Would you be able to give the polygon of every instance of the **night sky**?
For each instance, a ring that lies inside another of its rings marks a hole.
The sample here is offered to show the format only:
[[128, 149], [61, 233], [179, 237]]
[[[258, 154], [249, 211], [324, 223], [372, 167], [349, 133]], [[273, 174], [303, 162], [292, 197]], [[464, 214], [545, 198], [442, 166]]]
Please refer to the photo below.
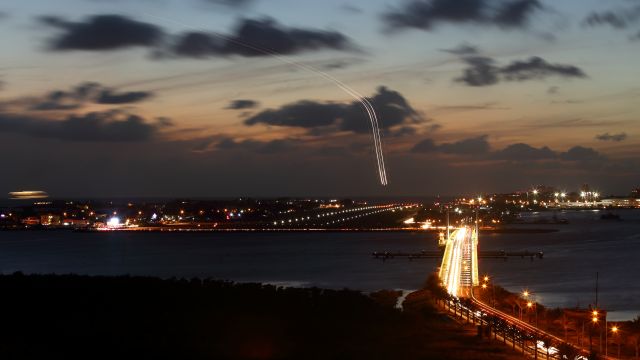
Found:
[[[351, 195], [358, 196], [434, 195], [515, 191], [546, 183], [572, 192], [585, 182], [604, 193], [625, 194], [640, 183], [640, 83], [640, 0], [322, 0], [3, 0], [0, 4], [0, 155], [0, 194], [23, 189], [46, 191], [54, 197]], [[326, 72], [369, 98], [380, 116], [389, 184], [385, 188], [379, 183], [368, 118], [363, 108], [331, 81], [292, 62]], [[255, 50], [252, 45], [278, 52], [280, 59]]]

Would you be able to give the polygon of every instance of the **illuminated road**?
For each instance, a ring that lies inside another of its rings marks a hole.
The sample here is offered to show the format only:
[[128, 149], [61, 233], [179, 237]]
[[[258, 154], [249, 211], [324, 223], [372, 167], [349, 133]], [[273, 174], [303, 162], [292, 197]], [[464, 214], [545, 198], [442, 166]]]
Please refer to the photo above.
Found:
[[[548, 352], [550, 358], [559, 359], [558, 349], [550, 345], [546, 348], [541, 339], [546, 339], [556, 346], [565, 343], [563, 339], [496, 309], [478, 300], [474, 295], [474, 289], [478, 289], [479, 284], [477, 247], [478, 243], [478, 234], [476, 228], [465, 226], [454, 230], [445, 241], [445, 248], [439, 273], [440, 278], [448, 293], [453, 297], [453, 301], [459, 303], [459, 298], [466, 298], [470, 300], [470, 306], [469, 310], [479, 314], [483, 317], [492, 318], [491, 323], [498, 322], [518, 332], [521, 339], [530, 339], [530, 345], [521, 344], [522, 348], [526, 347], [532, 352], [532, 356], [537, 357], [538, 352]], [[575, 359], [586, 359], [587, 350], [574, 345], [583, 354]], [[483, 320], [488, 324], [489, 320]]]
[[477, 231], [469, 227], [462, 227], [452, 232], [450, 236], [446, 241], [445, 248], [439, 275], [449, 294], [456, 297], [461, 296], [469, 297], [473, 286], [479, 285], [477, 253]]

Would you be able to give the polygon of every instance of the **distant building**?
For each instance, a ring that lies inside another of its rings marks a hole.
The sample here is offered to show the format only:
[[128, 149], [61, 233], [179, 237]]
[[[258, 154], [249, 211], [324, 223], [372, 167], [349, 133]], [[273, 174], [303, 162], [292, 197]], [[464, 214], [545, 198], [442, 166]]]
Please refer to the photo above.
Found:
[[59, 215], [49, 214], [45, 214], [40, 216], [40, 223], [45, 226], [58, 226], [62, 225], [62, 220], [60, 216]]
[[65, 218], [62, 222], [63, 226], [78, 227], [89, 227], [90, 224], [89, 220], [79, 219], [75, 219]]
[[21, 222], [25, 225], [30, 226], [40, 225], [40, 219], [39, 217], [31, 216], [32, 217], [27, 217], [23, 218]]

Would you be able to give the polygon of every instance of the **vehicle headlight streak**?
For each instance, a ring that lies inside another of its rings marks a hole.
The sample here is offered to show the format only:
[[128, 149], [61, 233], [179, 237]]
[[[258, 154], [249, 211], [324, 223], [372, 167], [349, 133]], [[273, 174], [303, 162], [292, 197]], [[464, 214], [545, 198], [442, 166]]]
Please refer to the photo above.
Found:
[[[339, 88], [359, 102], [368, 114], [371, 125], [373, 142], [375, 151], [380, 182], [384, 187], [388, 184], [381, 139], [381, 134], [379, 120], [374, 108], [368, 99], [344, 83], [329, 74], [309, 65], [290, 60], [278, 53], [270, 49], [243, 42], [225, 35], [214, 32], [206, 31], [210, 34], [216, 37], [256, 51], [272, 57], [287, 64], [292, 65], [320, 76], [332, 82]], [[195, 30], [203, 31], [203, 29], [161, 17], [146, 13], [147, 16]]]
[[463, 227], [451, 234], [450, 239], [448, 239], [443, 258], [440, 275], [449, 294], [453, 296], [458, 296], [462, 273], [462, 254], [463, 256], [462, 246], [464, 245], [467, 234], [467, 228]]

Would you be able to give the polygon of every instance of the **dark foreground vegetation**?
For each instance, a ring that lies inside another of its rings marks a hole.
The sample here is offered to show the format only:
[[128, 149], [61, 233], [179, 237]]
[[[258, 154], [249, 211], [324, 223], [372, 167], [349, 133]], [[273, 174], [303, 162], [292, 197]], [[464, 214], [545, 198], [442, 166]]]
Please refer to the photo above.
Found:
[[0, 276], [0, 359], [38, 358], [133, 359], [332, 359], [341, 358], [364, 359], [508, 359], [513, 355], [500, 346], [477, 338], [473, 329], [463, 327], [437, 312], [431, 303], [429, 290], [418, 291], [407, 298], [405, 312], [394, 309], [397, 292], [382, 292], [369, 296], [354, 291], [288, 288], [256, 284], [239, 284], [209, 280], [166, 280], [138, 277], [97, 277], [12, 274]]

